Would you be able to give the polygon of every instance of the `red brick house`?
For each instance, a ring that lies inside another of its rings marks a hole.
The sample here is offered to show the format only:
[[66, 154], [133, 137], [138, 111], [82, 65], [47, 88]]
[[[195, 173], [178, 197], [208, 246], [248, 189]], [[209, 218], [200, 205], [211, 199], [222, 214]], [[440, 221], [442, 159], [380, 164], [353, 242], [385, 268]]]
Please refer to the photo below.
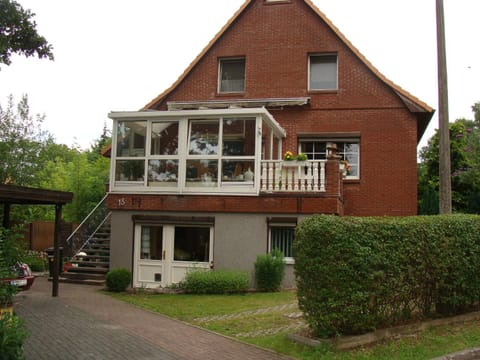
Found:
[[[374, 215], [404, 216], [416, 214], [417, 190], [416, 148], [434, 112], [429, 106], [388, 80], [373, 67], [310, 0], [248, 0], [172, 86], [150, 102], [140, 111], [110, 113], [113, 124], [112, 166], [108, 206], [112, 211], [110, 268], [125, 267], [132, 269], [134, 276], [133, 286], [161, 287], [180, 281], [189, 267], [252, 270], [256, 256], [277, 247], [284, 251], [288, 265], [294, 262], [290, 246], [294, 240], [294, 227], [303, 217], [318, 213], [361, 216]], [[285, 151], [306, 154], [307, 161], [283, 161]], [[284, 286], [294, 286], [293, 269], [289, 266]], [[348, 162], [349, 172], [340, 169], [344, 159]]]

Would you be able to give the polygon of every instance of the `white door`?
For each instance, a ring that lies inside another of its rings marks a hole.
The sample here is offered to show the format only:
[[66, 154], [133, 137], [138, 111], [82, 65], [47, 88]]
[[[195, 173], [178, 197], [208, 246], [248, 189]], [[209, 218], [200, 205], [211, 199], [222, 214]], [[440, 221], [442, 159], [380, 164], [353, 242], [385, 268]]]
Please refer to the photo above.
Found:
[[213, 261], [213, 227], [209, 226], [183, 225], [136, 225], [135, 230], [134, 253], [134, 287], [146, 287], [150, 288], [163, 287], [182, 281], [186, 273], [191, 269], [209, 269]]

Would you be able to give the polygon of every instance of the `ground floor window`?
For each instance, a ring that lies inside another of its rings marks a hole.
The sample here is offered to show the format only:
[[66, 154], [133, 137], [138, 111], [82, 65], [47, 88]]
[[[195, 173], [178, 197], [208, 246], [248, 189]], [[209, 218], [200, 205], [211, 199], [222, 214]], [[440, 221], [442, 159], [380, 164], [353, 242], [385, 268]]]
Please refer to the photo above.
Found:
[[269, 253], [274, 249], [279, 249], [284, 255], [287, 263], [294, 263], [294, 255], [293, 244], [295, 239], [295, 235], [296, 219], [295, 221], [285, 222], [269, 223]]
[[163, 226], [142, 226], [141, 233], [141, 244], [140, 259], [158, 260], [162, 260], [163, 242]]
[[207, 262], [209, 261], [210, 243], [210, 227], [190, 227], [178, 226], [175, 227], [174, 250], [174, 260], [179, 261]]

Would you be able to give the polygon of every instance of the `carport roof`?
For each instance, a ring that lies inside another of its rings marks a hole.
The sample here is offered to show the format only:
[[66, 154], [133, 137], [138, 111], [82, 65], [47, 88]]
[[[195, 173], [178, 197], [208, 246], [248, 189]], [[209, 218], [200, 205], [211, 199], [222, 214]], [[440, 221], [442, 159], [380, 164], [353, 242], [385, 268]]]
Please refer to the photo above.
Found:
[[63, 205], [72, 202], [73, 197], [73, 193], [69, 192], [57, 191], [11, 185], [0, 185], [0, 203], [6, 204], [49, 205]]

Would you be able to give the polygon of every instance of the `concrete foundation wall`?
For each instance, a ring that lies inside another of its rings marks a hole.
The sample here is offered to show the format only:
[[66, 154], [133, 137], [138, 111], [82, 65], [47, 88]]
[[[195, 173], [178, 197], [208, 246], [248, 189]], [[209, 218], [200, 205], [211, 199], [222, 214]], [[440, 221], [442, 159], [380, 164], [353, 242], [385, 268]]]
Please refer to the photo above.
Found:
[[[254, 287], [254, 265], [257, 255], [268, 253], [268, 228], [267, 219], [272, 216], [268, 214], [207, 214], [215, 219], [213, 253], [215, 269], [238, 270], [249, 271], [251, 286]], [[111, 268], [126, 268], [134, 272], [133, 265], [134, 223], [131, 216], [143, 214], [163, 216], [168, 214], [157, 212], [150, 212], [114, 211], [111, 218], [112, 223], [110, 264]], [[283, 286], [288, 289], [295, 286], [293, 271], [293, 265], [287, 265]], [[205, 216], [205, 213], [168, 213], [169, 216], [189, 217], [200, 216]]]

